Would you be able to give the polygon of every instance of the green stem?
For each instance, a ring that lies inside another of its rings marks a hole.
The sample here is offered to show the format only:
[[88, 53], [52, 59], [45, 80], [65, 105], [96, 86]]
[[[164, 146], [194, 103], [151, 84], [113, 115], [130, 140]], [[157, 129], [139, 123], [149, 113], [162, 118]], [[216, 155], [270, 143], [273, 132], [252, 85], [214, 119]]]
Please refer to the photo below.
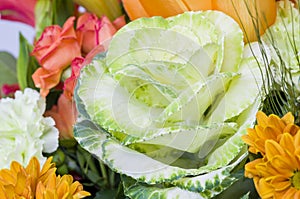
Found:
[[109, 180], [110, 188], [113, 189], [115, 184], [115, 172], [111, 170], [110, 173]]
[[108, 177], [105, 165], [100, 159], [99, 164], [100, 162], [100, 167], [103, 179], [104, 178], [106, 182], [107, 185], [109, 183], [108, 179], [109, 181]]

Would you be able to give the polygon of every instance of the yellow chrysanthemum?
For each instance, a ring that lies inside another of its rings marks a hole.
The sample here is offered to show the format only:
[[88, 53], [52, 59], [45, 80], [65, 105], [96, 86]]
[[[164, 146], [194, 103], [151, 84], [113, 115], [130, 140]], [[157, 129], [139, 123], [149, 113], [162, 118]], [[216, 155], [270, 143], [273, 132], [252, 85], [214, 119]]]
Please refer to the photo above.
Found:
[[288, 113], [281, 118], [273, 114], [272, 113], [269, 117], [264, 113], [260, 111], [256, 114], [257, 120], [257, 124], [254, 129], [250, 128], [247, 129], [248, 134], [243, 136], [242, 137], [243, 141], [249, 145], [249, 151], [255, 154], [259, 153], [260, 152], [263, 156], [265, 153], [265, 144], [266, 140], [273, 140], [277, 142], [279, 141], [283, 133], [288, 133], [292, 135], [295, 135], [299, 129], [299, 127], [298, 126], [294, 124], [294, 116], [290, 113]]
[[4, 169], [0, 170], [0, 199], [12, 199], [16, 198], [27, 199], [76, 199], [83, 198], [90, 195], [88, 192], [84, 191], [82, 185], [78, 182], [73, 182], [73, 178], [69, 175], [65, 175], [61, 177], [55, 175], [56, 168], [54, 163], [51, 163], [52, 157], [48, 158], [41, 170], [39, 162], [37, 158], [33, 157], [26, 168], [17, 162], [12, 162], [10, 168], [11, 169]]
[[253, 178], [256, 188], [258, 192], [262, 199], [269, 198], [300, 198], [300, 132], [293, 137], [290, 133], [283, 133], [278, 143], [273, 140], [267, 140], [265, 144], [265, 156], [249, 163], [245, 167], [245, 175], [250, 178]]

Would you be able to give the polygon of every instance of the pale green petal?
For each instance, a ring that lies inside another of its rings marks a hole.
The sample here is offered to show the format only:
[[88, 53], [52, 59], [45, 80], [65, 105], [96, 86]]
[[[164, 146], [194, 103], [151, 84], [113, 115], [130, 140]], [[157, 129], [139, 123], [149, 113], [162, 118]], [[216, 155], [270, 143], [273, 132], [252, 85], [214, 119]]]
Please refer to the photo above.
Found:
[[41, 152], [54, 152], [58, 146], [58, 130], [54, 127], [55, 123], [52, 118], [44, 118], [43, 116], [46, 106], [45, 100], [40, 96], [38, 92], [27, 87], [24, 92], [18, 91], [15, 94], [15, 98], [4, 98], [0, 100], [0, 119], [1, 123], [0, 128], [0, 155], [0, 168], [9, 168], [12, 161], [17, 161], [25, 167], [33, 156], [37, 157], [42, 165], [46, 159]]

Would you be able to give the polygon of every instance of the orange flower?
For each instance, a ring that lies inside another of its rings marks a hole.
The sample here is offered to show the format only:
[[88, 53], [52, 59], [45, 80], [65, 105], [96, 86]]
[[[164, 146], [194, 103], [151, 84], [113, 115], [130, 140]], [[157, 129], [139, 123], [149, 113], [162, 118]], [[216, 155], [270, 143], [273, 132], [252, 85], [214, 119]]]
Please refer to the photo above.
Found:
[[68, 139], [73, 138], [73, 125], [75, 124], [77, 116], [77, 112], [75, 104], [75, 101], [69, 99], [63, 94], [59, 97], [58, 102], [58, 104], [53, 106], [51, 110], [45, 112], [45, 116], [51, 116], [55, 121], [56, 128], [59, 130], [59, 138], [62, 139]]
[[77, 33], [79, 41], [83, 55], [85, 55], [89, 53], [93, 48], [99, 45], [104, 45], [104, 44], [108, 45], [108, 42], [116, 32], [117, 30], [126, 24], [124, 16], [122, 16], [118, 18], [112, 23], [110, 21], [106, 16], [104, 16], [99, 19], [96, 15], [88, 13], [84, 14], [78, 18], [77, 25], [76, 33]]
[[211, 0], [150, 0], [152, 1], [146, 0], [122, 0], [123, 4], [124, 7], [127, 13], [131, 20], [133, 20], [142, 17], [160, 16], [165, 17], [173, 16], [179, 14], [180, 14], [186, 11], [207, 10], [212, 9], [212, 4]]
[[51, 199], [74, 198], [83, 198], [90, 195], [88, 192], [84, 191], [82, 185], [78, 182], [73, 182], [72, 176], [68, 175], [61, 177], [55, 175], [56, 168], [54, 163], [51, 163], [52, 157], [48, 158], [43, 167], [40, 171], [40, 165], [37, 159], [33, 157], [26, 168], [22, 167], [18, 162], [12, 162], [10, 168], [11, 169], [4, 169], [0, 170], [0, 198], [3, 199], [19, 198], [30, 199], [36, 198], [37, 199]]
[[265, 142], [268, 140], [273, 140], [277, 142], [279, 141], [283, 133], [290, 133], [291, 135], [295, 135], [299, 129], [299, 127], [298, 126], [294, 124], [294, 118], [292, 114], [288, 113], [280, 119], [279, 117], [273, 114], [272, 114], [268, 117], [261, 111], [256, 114], [257, 120], [257, 124], [254, 129], [249, 128], [248, 130], [247, 128], [248, 134], [243, 136], [242, 137], [243, 141], [249, 145], [249, 151], [255, 154], [259, 152], [263, 155], [265, 154]]
[[41, 89], [41, 95], [45, 97], [49, 92], [50, 89], [56, 86], [59, 82], [61, 74], [64, 69], [69, 66], [71, 62], [76, 56], [80, 56], [80, 48], [73, 25], [75, 17], [70, 17], [65, 23], [63, 28], [56, 25], [50, 26], [45, 29], [41, 37], [35, 45], [32, 55], [35, 56], [42, 68], [40, 68], [34, 73], [32, 77], [36, 86]]
[[[256, 32], [255, 29], [259, 29], [260, 34], [264, 33], [265, 29], [275, 22], [276, 16], [276, 4], [275, 0], [245, 0], [191, 0], [151, 0], [153, 1], [145, 0], [123, 0], [124, 7], [127, 13], [131, 20], [133, 20], [142, 17], [160, 16], [165, 17], [173, 16], [182, 13], [186, 11], [205, 10], [218, 10], [223, 12], [234, 18], [240, 25], [242, 29], [249, 38], [244, 41], [253, 41], [257, 40]], [[259, 27], [254, 28], [252, 19], [255, 18], [259, 21]], [[249, 13], [250, 10], [251, 16]]]
[[267, 140], [265, 146], [266, 152], [264, 157], [256, 160], [249, 163], [245, 166], [245, 175], [250, 178], [253, 178], [257, 190], [262, 199], [269, 198], [299, 198], [300, 196], [300, 133], [297, 133], [294, 137], [289, 133], [283, 133], [280, 139], [279, 143], [273, 140]]
[[274, 23], [276, 18], [277, 13], [276, 9], [277, 9], [275, 0], [245, 0], [247, 1], [241, 0], [212, 0], [213, 9], [222, 11], [233, 18], [237, 22], [238, 22], [245, 35], [244, 41], [248, 42], [257, 41], [257, 31], [259, 31], [259, 34], [262, 35], [268, 27]]

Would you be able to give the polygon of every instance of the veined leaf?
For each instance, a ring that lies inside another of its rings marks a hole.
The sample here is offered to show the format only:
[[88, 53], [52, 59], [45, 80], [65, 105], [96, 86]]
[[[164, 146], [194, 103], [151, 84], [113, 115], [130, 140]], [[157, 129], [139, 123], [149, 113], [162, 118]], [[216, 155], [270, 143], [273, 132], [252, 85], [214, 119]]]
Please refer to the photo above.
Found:
[[221, 12], [209, 11], [205, 12], [189, 12], [166, 19], [159, 17], [137, 19], [125, 26], [115, 34], [110, 44], [106, 57], [98, 58], [82, 70], [75, 96], [82, 117], [98, 128], [92, 129], [89, 124], [78, 123], [83, 132], [74, 134], [82, 145], [116, 172], [133, 179], [132, 183], [124, 183], [125, 194], [132, 198], [207, 198], [217, 195], [237, 180], [231, 173], [233, 168], [240, 161], [239, 157], [245, 155], [241, 138], [247, 128], [254, 124], [256, 112], [264, 95], [260, 89], [263, 81], [259, 63], [249, 54], [243, 52], [244, 47], [242, 33], [237, 23]]

